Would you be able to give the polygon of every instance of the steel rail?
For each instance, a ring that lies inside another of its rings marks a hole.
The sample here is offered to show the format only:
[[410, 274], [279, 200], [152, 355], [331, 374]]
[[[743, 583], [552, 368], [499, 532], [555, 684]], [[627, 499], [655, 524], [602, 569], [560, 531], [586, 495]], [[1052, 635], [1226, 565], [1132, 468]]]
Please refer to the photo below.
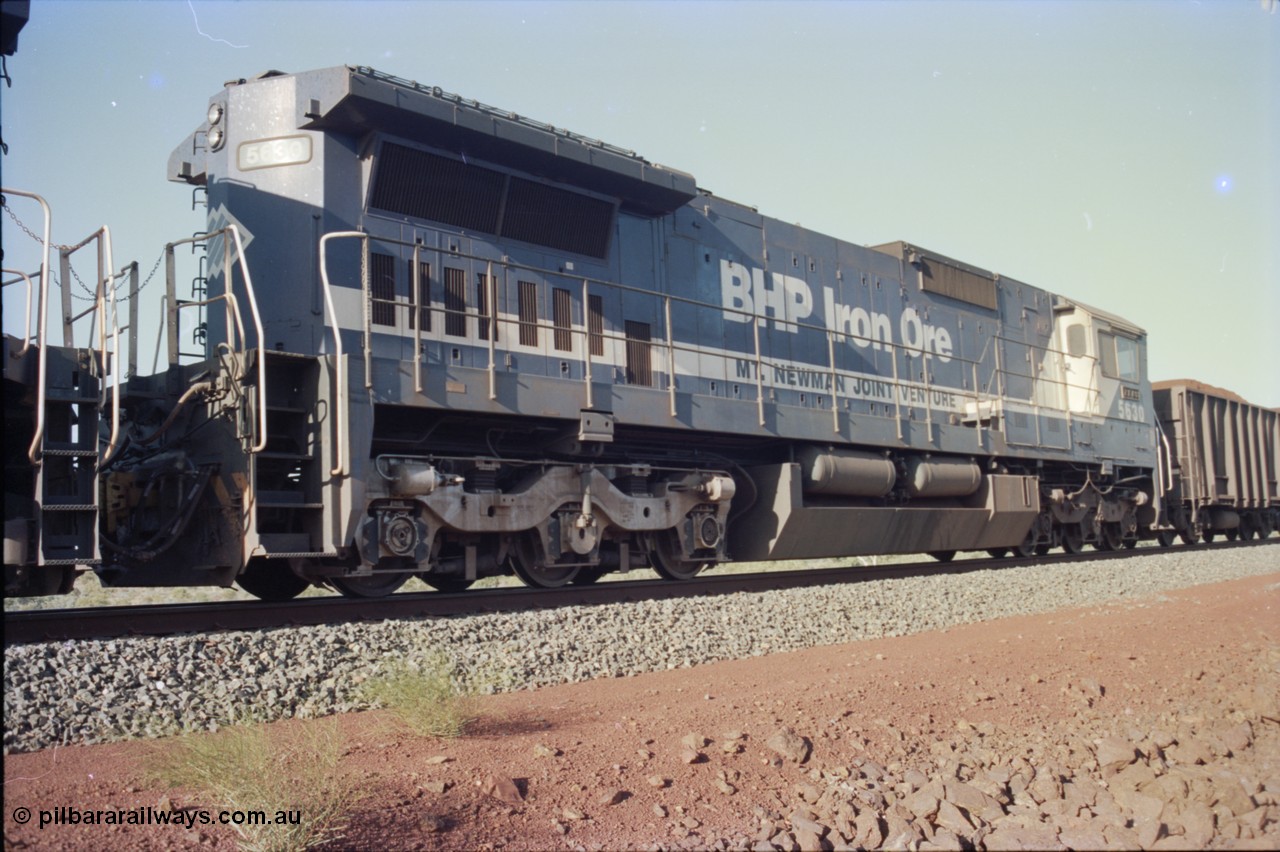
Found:
[[366, 621], [461, 616], [708, 596], [748, 592], [763, 592], [831, 585], [1040, 565], [1047, 568], [1068, 563], [1149, 557], [1165, 554], [1280, 544], [1277, 539], [1161, 547], [1015, 558], [974, 558], [945, 563], [930, 561], [889, 566], [857, 566], [718, 575], [710, 574], [679, 582], [654, 579], [613, 581], [554, 589], [511, 587], [455, 593], [430, 592], [397, 594], [381, 598], [353, 599], [336, 596], [299, 599], [282, 603], [255, 601], [17, 611], [5, 613], [4, 646], [43, 642], [283, 628]]

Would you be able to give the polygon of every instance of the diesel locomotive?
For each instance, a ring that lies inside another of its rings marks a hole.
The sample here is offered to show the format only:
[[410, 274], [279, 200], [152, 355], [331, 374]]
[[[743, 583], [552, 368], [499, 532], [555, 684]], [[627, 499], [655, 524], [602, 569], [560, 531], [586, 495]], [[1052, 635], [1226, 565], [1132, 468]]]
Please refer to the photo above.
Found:
[[[462, 590], [484, 576], [514, 573], [530, 586], [552, 587], [646, 567], [679, 581], [722, 562], [925, 552], [947, 560], [961, 549], [1027, 553], [1122, 548], [1161, 533], [1201, 534], [1216, 523], [1266, 534], [1276, 524], [1276, 418], [1258, 428], [1257, 491], [1246, 513], [1169, 497], [1177, 465], [1148, 380], [1144, 329], [1116, 315], [907, 242], [865, 247], [788, 224], [700, 189], [692, 175], [651, 162], [628, 150], [363, 66], [233, 80], [209, 100], [202, 123], [169, 157], [168, 179], [189, 185], [207, 212], [206, 232], [165, 247], [163, 288], [117, 283], [106, 229], [77, 246], [62, 246], [63, 338], [48, 336], [49, 264], [29, 284], [39, 295], [36, 330], [5, 338], [5, 583], [11, 595], [62, 592], [87, 565], [109, 586], [233, 584], [266, 599], [286, 599], [317, 583], [356, 597], [389, 594], [414, 575], [439, 590]], [[71, 253], [85, 246], [100, 250], [90, 341], [76, 341], [68, 290]], [[140, 370], [136, 351], [153, 310], [164, 364]], [[178, 265], [197, 258], [191, 287], [179, 287]]]

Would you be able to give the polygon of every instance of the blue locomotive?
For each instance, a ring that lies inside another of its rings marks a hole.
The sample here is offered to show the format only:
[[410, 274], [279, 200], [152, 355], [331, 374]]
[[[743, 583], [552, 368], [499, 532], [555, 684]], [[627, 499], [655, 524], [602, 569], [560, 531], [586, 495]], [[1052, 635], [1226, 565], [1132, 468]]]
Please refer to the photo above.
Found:
[[[28, 428], [31, 465], [15, 457], [6, 498], [6, 559], [10, 588], [57, 591], [86, 563], [110, 585], [239, 584], [261, 597], [283, 600], [316, 583], [359, 597], [388, 594], [414, 575], [438, 589], [461, 590], [483, 576], [513, 572], [531, 586], [556, 586], [643, 567], [680, 580], [721, 562], [920, 552], [947, 559], [958, 550], [1038, 552], [1131, 546], [1162, 523], [1162, 458], [1141, 328], [1117, 316], [905, 242], [865, 248], [779, 221], [699, 189], [692, 176], [599, 141], [361, 66], [234, 80], [209, 101], [205, 121], [169, 158], [168, 178], [197, 187], [208, 210], [208, 233], [193, 241], [205, 255], [194, 293], [179, 293], [171, 261], [163, 312], [168, 366], [149, 375], [109, 368], [105, 350], [50, 347], [38, 377], [51, 425]], [[200, 344], [194, 354], [181, 351], [190, 329]], [[102, 429], [70, 428], [96, 417]]]

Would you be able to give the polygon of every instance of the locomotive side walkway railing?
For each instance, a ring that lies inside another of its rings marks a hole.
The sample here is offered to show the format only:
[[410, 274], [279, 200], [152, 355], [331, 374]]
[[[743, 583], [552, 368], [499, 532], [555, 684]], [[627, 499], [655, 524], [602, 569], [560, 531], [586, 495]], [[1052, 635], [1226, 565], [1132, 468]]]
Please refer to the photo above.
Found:
[[[361, 269], [360, 276], [362, 347], [366, 389], [372, 389], [373, 321], [375, 308], [411, 310], [414, 347], [413, 372], [416, 391], [422, 392], [424, 316], [476, 318], [483, 330], [491, 322], [493, 331], [487, 333], [489, 398], [496, 399], [496, 351], [499, 326], [509, 335], [529, 327], [554, 335], [568, 333], [581, 345], [586, 410], [594, 408], [592, 367], [605, 342], [621, 352], [628, 345], [642, 344], [666, 351], [666, 389], [672, 416], [676, 416], [676, 358], [679, 353], [705, 354], [705, 349], [674, 340], [672, 310], [676, 304], [735, 316], [751, 324], [750, 349], [741, 355], [752, 361], [758, 424], [766, 425], [765, 363], [768, 356], [761, 338], [761, 325], [823, 333], [827, 342], [825, 364], [813, 365], [831, 377], [832, 434], [840, 434], [840, 406], [836, 389], [846, 380], [857, 380], [861, 374], [838, 367], [837, 343], [882, 350], [891, 362], [880, 366], [888, 369], [894, 390], [891, 403], [899, 440], [903, 439], [907, 404], [899, 391], [904, 380], [923, 389], [927, 399], [937, 384], [928, 366], [904, 372], [899, 362], [922, 354], [901, 342], [881, 340], [805, 322], [776, 317], [572, 273], [439, 248], [358, 231], [340, 231], [321, 236], [320, 261], [324, 296], [339, 365], [335, 378], [341, 388], [345, 381], [340, 330], [325, 247], [333, 239], [361, 240]], [[1074, 415], [1069, 407], [1048, 405], [1048, 397], [1066, 395], [1073, 384], [1060, 368], [1065, 354], [1057, 348], [991, 334], [977, 358], [951, 354], [973, 386], [968, 390], [947, 385], [947, 392], [978, 410], [984, 401], [1025, 403], [1035, 418], [1038, 437], [1041, 415], [1049, 411], [1069, 419]], [[546, 318], [529, 319], [498, 311], [499, 280], [493, 269], [499, 267], [505, 293], [510, 286], [509, 274], [528, 271], [550, 282], [561, 281], [581, 291], [583, 323], [565, 326]], [[463, 308], [422, 302], [421, 257], [428, 253], [485, 265], [483, 304]], [[664, 333], [651, 341], [638, 341], [616, 331], [594, 328], [589, 306], [592, 288], [659, 299]], [[409, 300], [372, 293], [370, 277], [370, 240], [383, 247], [399, 247], [413, 254]], [[1010, 372], [1001, 353], [1005, 345], [1024, 346], [1033, 360], [1026, 372]], [[1010, 400], [1009, 376], [1030, 383], [1028, 397]], [[931, 404], [924, 404], [924, 422], [933, 441], [937, 420]], [[983, 420], [974, 422], [979, 448], [985, 445]], [[336, 424], [339, 453], [343, 452], [341, 411]], [[346, 461], [340, 455], [333, 474], [346, 473]], [[1059, 370], [1041, 370], [1040, 364], [1058, 364]], [[818, 405], [825, 407], [825, 395], [817, 394]], [[1092, 375], [1089, 390], [1097, 394]]]

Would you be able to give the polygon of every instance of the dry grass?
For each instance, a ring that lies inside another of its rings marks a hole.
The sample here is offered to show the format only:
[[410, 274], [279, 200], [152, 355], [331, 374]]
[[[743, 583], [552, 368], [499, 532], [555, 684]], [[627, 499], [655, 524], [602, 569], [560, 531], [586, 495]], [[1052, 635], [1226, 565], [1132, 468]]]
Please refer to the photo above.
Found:
[[228, 728], [214, 734], [189, 735], [157, 744], [147, 767], [152, 780], [168, 787], [189, 790], [198, 796], [202, 807], [215, 810], [263, 812], [266, 824], [232, 826], [239, 836], [239, 847], [248, 852], [271, 852], [303, 849], [340, 839], [345, 823], [360, 797], [353, 782], [346, 778], [339, 765], [344, 745], [336, 720], [291, 726], [253, 724]]
[[364, 684], [364, 694], [367, 700], [389, 710], [398, 723], [421, 736], [449, 738], [461, 736], [469, 724], [478, 719], [478, 702], [474, 682], [464, 682], [461, 672], [446, 656], [438, 652], [429, 652], [412, 661], [399, 664], [387, 672], [375, 676]]

